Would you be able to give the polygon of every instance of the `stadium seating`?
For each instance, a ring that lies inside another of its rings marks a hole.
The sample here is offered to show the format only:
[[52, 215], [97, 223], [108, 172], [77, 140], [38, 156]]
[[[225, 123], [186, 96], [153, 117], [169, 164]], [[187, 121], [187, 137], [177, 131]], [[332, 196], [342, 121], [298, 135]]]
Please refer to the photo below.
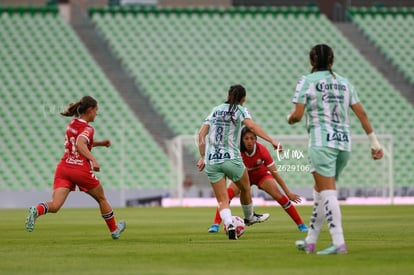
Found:
[[[414, 152], [410, 132], [414, 125], [412, 120], [405, 120], [403, 130], [399, 123], [402, 111], [407, 119], [414, 114], [412, 106], [377, 72], [341, 34], [326, 17], [316, 11], [291, 8], [282, 9], [274, 8], [192, 9], [120, 8], [116, 9], [91, 9], [91, 16], [96, 25], [97, 30], [101, 32], [140, 86], [177, 134], [193, 134], [213, 106], [225, 100], [228, 87], [235, 83], [242, 83], [248, 90], [246, 105], [254, 117], [268, 132], [278, 134], [304, 134], [304, 124], [291, 127], [286, 124], [285, 117], [292, 107], [290, 103], [299, 76], [309, 73], [308, 53], [311, 46], [323, 42], [332, 46], [337, 57], [334, 68], [337, 73], [347, 76], [355, 85], [378, 134], [391, 134], [395, 136], [394, 156], [395, 184], [408, 185], [409, 181], [401, 173]], [[369, 158], [368, 150], [356, 147], [349, 167], [342, 180], [355, 186], [375, 185], [379, 178], [366, 176], [372, 167], [359, 168], [356, 163], [362, 158]], [[309, 186], [309, 179], [297, 173], [286, 174], [294, 184]], [[353, 134], [364, 134], [355, 116], [352, 121]], [[389, 106], [383, 107], [385, 101]]]
[[414, 8], [383, 8], [372, 8], [368, 9], [364, 8], [354, 8], [350, 10], [350, 14], [353, 21], [391, 61], [394, 65], [398, 67], [409, 80], [414, 84], [414, 61], [412, 57], [412, 49], [414, 46], [414, 42], [412, 38], [414, 34]]
[[55, 165], [63, 153], [63, 143], [65, 124], [70, 120], [59, 115], [70, 102], [78, 100], [85, 95], [91, 95], [99, 101], [98, 117], [94, 124], [97, 140], [107, 138], [111, 139], [113, 146], [109, 149], [97, 148], [93, 150], [102, 168], [102, 173], [97, 173], [104, 186], [109, 189], [167, 189], [170, 184], [168, 173], [160, 173], [160, 167], [169, 167], [168, 157], [153, 139], [102, 72], [75, 33], [63, 18], [59, 17], [55, 8], [32, 8], [0, 8], [0, 59], [3, 63], [0, 67], [0, 85], [2, 89], [0, 117], [2, 122], [2, 139], [1, 158], [3, 164], [0, 175], [0, 191], [9, 190], [51, 190]]
[[[414, 9], [402, 7], [398, 8], [387, 8], [383, 7], [375, 8], [355, 8], [350, 9], [349, 13], [353, 21], [364, 33], [384, 54], [405, 76], [410, 82], [414, 84], [414, 60], [412, 57], [412, 49], [414, 46], [414, 42], [412, 38], [414, 34]], [[383, 102], [390, 104], [389, 108], [380, 110], [378, 114], [383, 116], [381, 121], [387, 121], [387, 125], [382, 126], [387, 129], [392, 129], [393, 132], [398, 133], [397, 137], [398, 141], [396, 145], [402, 151], [397, 151], [398, 154], [394, 170], [396, 175], [396, 179], [405, 187], [409, 186], [412, 181], [408, 178], [414, 176], [407, 168], [403, 161], [397, 161], [404, 158], [406, 163], [411, 163], [408, 155], [401, 155], [399, 152], [412, 148], [413, 144], [411, 140], [413, 135], [411, 126], [406, 124], [406, 118], [409, 118], [413, 113], [413, 106], [406, 103], [404, 99], [398, 96], [394, 93], [384, 93], [384, 100], [377, 100], [376, 104], [380, 104]], [[379, 84], [376, 89], [383, 89]]]

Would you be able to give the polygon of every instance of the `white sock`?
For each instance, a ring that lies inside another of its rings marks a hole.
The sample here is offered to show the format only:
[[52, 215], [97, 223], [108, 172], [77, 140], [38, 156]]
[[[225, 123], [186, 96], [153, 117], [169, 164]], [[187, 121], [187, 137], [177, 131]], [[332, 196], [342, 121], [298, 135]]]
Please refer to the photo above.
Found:
[[245, 219], [249, 220], [250, 221], [252, 219], [253, 215], [253, 204], [251, 203], [248, 205], [242, 205], [241, 204], [244, 215]]
[[337, 190], [325, 190], [320, 192], [322, 198], [324, 202], [325, 213], [325, 217], [328, 223], [329, 230], [332, 238], [333, 243], [336, 247], [345, 243], [344, 239], [341, 218], [342, 220], [341, 213], [339, 203], [337, 197]]
[[310, 220], [309, 230], [306, 238], [305, 241], [310, 244], [315, 244], [317, 241], [319, 235], [325, 218], [324, 216], [324, 212], [323, 201], [321, 196], [320, 193], [315, 190], [313, 190], [313, 196], [314, 200], [313, 211]]
[[223, 221], [223, 223], [227, 226], [232, 223], [232, 217], [231, 210], [229, 208], [225, 208], [220, 211], [220, 216]]

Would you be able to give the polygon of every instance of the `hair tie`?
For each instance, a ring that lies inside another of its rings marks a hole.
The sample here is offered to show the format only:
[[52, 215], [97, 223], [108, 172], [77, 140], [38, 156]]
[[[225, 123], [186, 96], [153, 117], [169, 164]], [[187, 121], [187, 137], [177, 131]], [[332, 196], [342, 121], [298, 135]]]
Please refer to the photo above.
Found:
[[80, 117], [80, 111], [79, 113], [80, 105], [82, 104], [79, 104], [76, 109], [77, 115], [77, 117]]

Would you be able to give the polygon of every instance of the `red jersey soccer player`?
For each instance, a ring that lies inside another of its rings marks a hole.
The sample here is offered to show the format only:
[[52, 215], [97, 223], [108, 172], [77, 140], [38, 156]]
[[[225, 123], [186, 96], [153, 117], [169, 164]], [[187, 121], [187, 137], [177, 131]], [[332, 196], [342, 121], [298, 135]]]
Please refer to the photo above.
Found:
[[76, 116], [67, 126], [65, 140], [65, 153], [56, 168], [54, 180], [53, 192], [51, 201], [40, 203], [36, 206], [32, 206], [29, 210], [25, 225], [28, 232], [34, 231], [35, 221], [39, 216], [44, 215], [49, 212], [54, 213], [58, 212], [71, 191], [75, 191], [77, 185], [79, 190], [85, 192], [94, 198], [98, 202], [102, 216], [106, 223], [113, 239], [118, 239], [126, 226], [124, 220], [116, 224], [112, 208], [105, 196], [103, 187], [92, 171], [100, 171], [100, 166], [91, 152], [92, 147], [101, 146], [110, 147], [110, 140], [98, 141], [93, 141], [94, 129], [89, 123], [94, 121], [98, 108], [97, 101], [93, 98], [89, 96], [85, 96], [79, 102], [71, 103], [65, 111], [61, 113], [64, 116]]
[[[291, 201], [300, 202], [300, 197], [290, 191], [276, 169], [274, 161], [266, 147], [257, 142], [257, 136], [245, 127], [241, 133], [241, 142], [240, 149], [243, 161], [247, 169], [251, 185], [257, 185], [258, 187], [266, 192], [280, 204], [286, 212], [298, 226], [299, 231], [304, 232], [309, 230], [302, 220]], [[209, 228], [208, 232], [213, 233], [218, 232], [221, 221], [220, 216], [216, 210], [216, 215], [214, 220], [214, 224]], [[227, 189], [230, 200], [240, 192], [237, 187], [232, 181]], [[286, 195], [282, 194], [278, 188], [276, 182], [281, 186]]]

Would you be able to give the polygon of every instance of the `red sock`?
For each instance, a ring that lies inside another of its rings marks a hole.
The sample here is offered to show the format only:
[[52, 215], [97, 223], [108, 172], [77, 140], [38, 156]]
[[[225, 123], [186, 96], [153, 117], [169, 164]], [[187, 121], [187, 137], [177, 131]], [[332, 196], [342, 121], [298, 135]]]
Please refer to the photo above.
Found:
[[37, 217], [42, 216], [40, 215], [45, 215], [48, 211], [48, 204], [46, 203], [39, 203], [36, 207], [38, 213]]
[[116, 231], [117, 227], [114, 214], [112, 210], [111, 212], [106, 214], [102, 214], [102, 216], [104, 219], [107, 225], [110, 232], [112, 232]]
[[232, 188], [231, 190], [230, 186], [228, 189], [227, 187], [227, 190], [229, 197], [230, 202], [234, 197], [234, 192]]
[[221, 224], [222, 220], [220, 216], [218, 208], [216, 208], [216, 212], [214, 220], [214, 224]]
[[302, 224], [304, 223], [298, 213], [296, 209], [289, 199], [286, 195], [282, 195], [284, 196], [282, 198], [278, 200], [278, 202], [297, 225]]
[[[220, 214], [218, 210], [218, 207], [216, 210], [216, 214], [214, 220], [214, 224], [221, 224], [222, 220], [220, 216]], [[234, 197], [234, 193], [233, 188], [232, 190], [229, 186], [227, 189], [227, 190], [229, 197], [230, 202]]]

